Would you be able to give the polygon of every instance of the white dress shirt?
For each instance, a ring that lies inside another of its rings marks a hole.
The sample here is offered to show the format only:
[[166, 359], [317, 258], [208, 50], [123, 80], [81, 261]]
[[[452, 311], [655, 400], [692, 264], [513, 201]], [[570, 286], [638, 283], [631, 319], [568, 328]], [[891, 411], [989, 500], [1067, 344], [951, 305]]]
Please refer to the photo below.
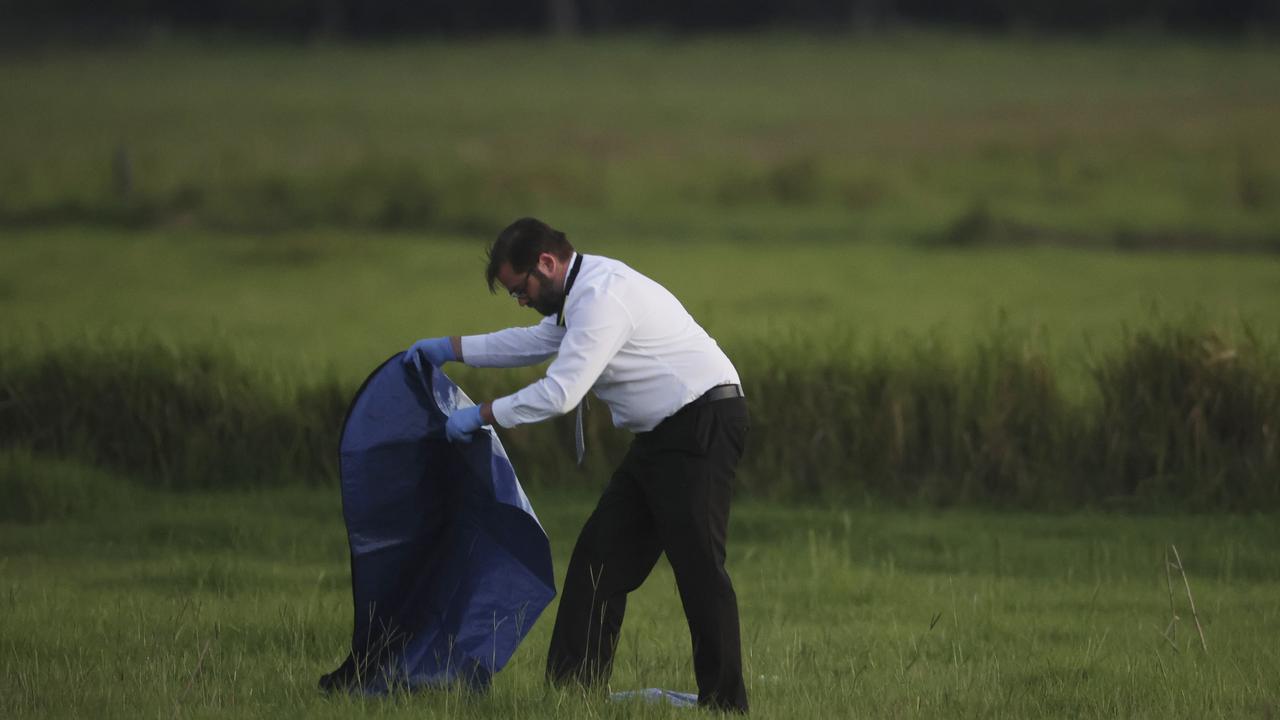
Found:
[[637, 432], [647, 431], [714, 386], [727, 383], [740, 384], [738, 373], [722, 350], [667, 289], [621, 262], [600, 256], [584, 255], [582, 265], [563, 306], [564, 327], [552, 315], [536, 325], [461, 338], [463, 363], [476, 367], [510, 367], [534, 365], [554, 356], [545, 377], [513, 394], [493, 401], [492, 412], [499, 425], [508, 428], [549, 419], [574, 409], [589, 389], [609, 406], [615, 426]]

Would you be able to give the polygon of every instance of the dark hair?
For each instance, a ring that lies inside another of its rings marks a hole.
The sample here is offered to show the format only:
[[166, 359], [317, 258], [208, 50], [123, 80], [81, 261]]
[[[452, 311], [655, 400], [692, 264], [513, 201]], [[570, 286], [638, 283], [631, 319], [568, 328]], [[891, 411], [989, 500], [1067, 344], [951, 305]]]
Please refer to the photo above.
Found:
[[508, 262], [515, 273], [526, 273], [535, 267], [538, 257], [543, 253], [549, 253], [563, 261], [568, 261], [575, 250], [563, 233], [534, 218], [526, 217], [514, 221], [501, 232], [488, 251], [485, 275], [490, 292], [495, 292], [495, 285], [499, 267]]

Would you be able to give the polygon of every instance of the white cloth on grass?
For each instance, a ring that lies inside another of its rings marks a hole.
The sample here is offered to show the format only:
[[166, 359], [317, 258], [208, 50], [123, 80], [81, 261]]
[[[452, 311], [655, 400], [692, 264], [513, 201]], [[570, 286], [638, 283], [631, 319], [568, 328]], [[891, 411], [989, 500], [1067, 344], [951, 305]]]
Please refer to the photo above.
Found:
[[697, 693], [686, 693], [656, 688], [648, 688], [641, 690], [615, 692], [610, 695], [610, 701], [625, 701], [639, 698], [650, 703], [667, 703], [675, 707], [689, 707], [696, 706], [698, 698]]

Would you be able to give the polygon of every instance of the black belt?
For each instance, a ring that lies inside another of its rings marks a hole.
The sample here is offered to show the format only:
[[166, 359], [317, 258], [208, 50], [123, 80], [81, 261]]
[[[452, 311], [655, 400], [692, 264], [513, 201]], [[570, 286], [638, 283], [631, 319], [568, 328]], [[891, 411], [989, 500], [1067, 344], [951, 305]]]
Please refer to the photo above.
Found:
[[746, 397], [740, 385], [734, 384], [724, 384], [713, 387], [702, 395], [687, 404], [685, 407], [694, 407], [708, 403], [726, 399], [741, 398]]
[[716, 401], [746, 397], [740, 385], [734, 384], [724, 384], [713, 387], [702, 395], [686, 404], [672, 415], [666, 418], [650, 431], [636, 433], [640, 435], [646, 435], [650, 432], [657, 432], [679, 415], [696, 407]]

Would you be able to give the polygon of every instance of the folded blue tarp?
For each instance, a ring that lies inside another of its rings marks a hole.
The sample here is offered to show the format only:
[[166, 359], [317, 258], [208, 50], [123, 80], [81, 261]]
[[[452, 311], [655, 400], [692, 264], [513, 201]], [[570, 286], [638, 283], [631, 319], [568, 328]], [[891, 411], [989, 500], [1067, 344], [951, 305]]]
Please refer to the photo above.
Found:
[[355, 615], [351, 654], [339, 669], [321, 678], [321, 688], [380, 693], [394, 687], [440, 686], [460, 681], [477, 688], [487, 687], [493, 674], [503, 667], [555, 593], [549, 542], [494, 431], [485, 427], [468, 443], [449, 443], [445, 435], [446, 419], [454, 410], [474, 404], [444, 373], [423, 360], [421, 372], [398, 353], [373, 372], [355, 396], [343, 426], [340, 444], [340, 469], [344, 516], [348, 530]]

